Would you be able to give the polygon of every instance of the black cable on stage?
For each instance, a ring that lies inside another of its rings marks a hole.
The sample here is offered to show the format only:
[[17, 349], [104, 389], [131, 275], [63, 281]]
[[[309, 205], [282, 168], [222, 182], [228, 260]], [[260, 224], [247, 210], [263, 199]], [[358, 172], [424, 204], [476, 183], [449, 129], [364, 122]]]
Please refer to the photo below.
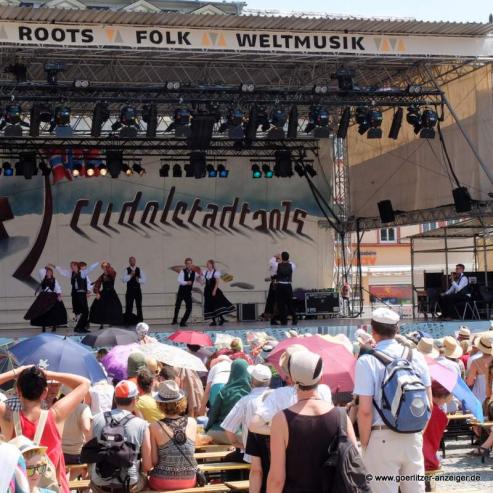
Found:
[[456, 182], [457, 187], [461, 187], [461, 185], [455, 172], [446, 146], [440, 124], [440, 122], [438, 122], [437, 126], [439, 138], [450, 170], [455, 182]]

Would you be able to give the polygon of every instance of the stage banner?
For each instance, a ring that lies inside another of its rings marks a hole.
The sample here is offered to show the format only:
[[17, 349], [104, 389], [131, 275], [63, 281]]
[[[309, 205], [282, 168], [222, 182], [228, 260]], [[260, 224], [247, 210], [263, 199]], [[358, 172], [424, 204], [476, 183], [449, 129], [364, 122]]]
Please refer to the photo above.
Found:
[[[186, 257], [192, 257], [195, 264], [204, 268], [208, 259], [214, 259], [222, 275], [222, 289], [231, 296], [233, 302], [263, 302], [268, 285], [268, 262], [272, 255], [287, 250], [298, 267], [294, 275], [294, 286], [302, 288], [332, 287], [334, 239], [327, 227], [306, 180], [295, 173], [291, 178], [253, 179], [248, 158], [233, 158], [227, 164], [229, 178], [160, 178], [156, 163], [141, 162], [148, 172], [144, 176], [134, 175], [129, 177], [122, 173], [118, 179], [107, 177], [82, 177], [56, 182], [39, 174], [28, 181], [21, 176], [0, 177], [0, 312], [4, 297], [13, 300], [24, 296], [22, 303], [32, 302], [33, 289], [38, 283], [38, 271], [49, 263], [68, 269], [71, 261], [85, 261], [88, 265], [105, 260], [110, 262], [120, 275], [128, 264], [128, 257], [133, 256], [149, 278], [143, 288], [147, 303], [151, 298], [156, 306], [173, 303], [177, 287], [177, 275]], [[313, 164], [318, 174], [314, 179], [323, 194], [330, 198], [329, 163], [322, 160]], [[57, 275], [63, 290], [69, 301], [70, 280]], [[125, 291], [125, 284], [118, 278], [115, 289], [122, 295]], [[99, 267], [89, 276], [93, 282], [102, 272]], [[195, 297], [200, 301], [201, 293], [198, 289]]]
[[463, 37], [376, 35], [352, 33], [344, 34], [336, 32], [305, 32], [252, 30], [172, 28], [158, 26], [59, 24], [0, 22], [0, 44], [7, 44], [89, 48], [93, 47], [128, 48], [203, 51], [286, 53], [339, 53], [375, 56], [415, 56], [488, 57], [493, 56], [493, 37]]

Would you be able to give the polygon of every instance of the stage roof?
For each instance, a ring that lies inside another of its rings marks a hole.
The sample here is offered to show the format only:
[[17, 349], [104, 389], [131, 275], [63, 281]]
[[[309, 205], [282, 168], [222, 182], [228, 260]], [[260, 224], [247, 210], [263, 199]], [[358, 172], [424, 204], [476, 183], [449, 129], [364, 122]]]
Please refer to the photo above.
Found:
[[370, 34], [434, 35], [447, 36], [485, 36], [493, 33], [493, 24], [485, 23], [426, 22], [409, 19], [388, 19], [329, 16], [320, 18], [295, 15], [287, 17], [264, 15], [203, 15], [168, 13], [146, 13], [104, 10], [79, 10], [4, 6], [0, 8], [0, 20], [35, 22], [118, 24], [184, 27], [202, 27], [228, 29], [277, 29], [293, 31], [331, 31]]
[[410, 236], [407, 238], [414, 239], [461, 238], [471, 238], [479, 236], [490, 236], [493, 232], [493, 216], [488, 217], [474, 218], [434, 229]]

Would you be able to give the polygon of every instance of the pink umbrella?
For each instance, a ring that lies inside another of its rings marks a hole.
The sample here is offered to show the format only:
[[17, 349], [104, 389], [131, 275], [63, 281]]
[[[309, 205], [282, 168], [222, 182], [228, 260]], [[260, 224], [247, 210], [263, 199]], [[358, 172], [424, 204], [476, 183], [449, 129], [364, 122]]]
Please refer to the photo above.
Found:
[[142, 352], [140, 349], [140, 345], [136, 343], [116, 346], [110, 350], [108, 354], [101, 361], [109, 376], [117, 380], [122, 380], [127, 378], [127, 372], [128, 356], [134, 352]]
[[180, 330], [170, 335], [168, 339], [175, 342], [180, 342], [185, 344], [203, 346], [209, 347], [213, 345], [212, 341], [209, 335], [203, 332], [198, 331]]
[[330, 342], [316, 334], [316, 336], [291, 338], [284, 340], [277, 345], [268, 358], [268, 361], [282, 374], [279, 364], [280, 358], [286, 348], [294, 344], [302, 345], [314, 353], [319, 354], [322, 358], [324, 367], [323, 376], [321, 382], [330, 386], [332, 393], [343, 392], [352, 392], [354, 387], [354, 370], [356, 361], [353, 355], [341, 344]]

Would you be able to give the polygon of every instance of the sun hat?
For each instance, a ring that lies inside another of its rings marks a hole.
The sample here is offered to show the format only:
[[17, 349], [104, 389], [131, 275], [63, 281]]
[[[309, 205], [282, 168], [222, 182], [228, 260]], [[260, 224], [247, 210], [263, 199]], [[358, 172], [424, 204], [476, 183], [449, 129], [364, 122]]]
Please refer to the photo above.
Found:
[[425, 337], [422, 337], [419, 341], [417, 345], [417, 350], [421, 353], [432, 358], [436, 358], [439, 356], [439, 352], [434, 345], [433, 339]]
[[272, 378], [272, 374], [268, 366], [261, 364], [256, 364], [258, 365], [248, 367], [248, 371], [253, 379], [259, 382], [266, 383], [270, 382], [271, 378]]
[[443, 341], [443, 353], [445, 357], [452, 359], [458, 359], [463, 353], [463, 351], [457, 340], [451, 336], [446, 336]]
[[165, 380], [167, 381], [160, 382], [157, 393], [154, 398], [158, 402], [167, 403], [171, 403], [180, 401], [184, 396], [185, 398], [185, 393], [180, 389], [177, 383], [173, 380]]
[[471, 335], [471, 333], [470, 329], [466, 326], [463, 325], [459, 327], [459, 329], [457, 335], [459, 339], [469, 339]]
[[149, 331], [149, 326], [148, 324], [144, 322], [141, 322], [136, 325], [136, 332], [138, 336], [142, 336], [146, 335]]
[[490, 336], [484, 335], [479, 338], [479, 340], [476, 339], [475, 346], [480, 351], [485, 354], [492, 354], [492, 341]]
[[291, 355], [288, 362], [288, 371], [292, 380], [295, 385], [310, 386], [317, 384], [320, 380], [322, 375], [323, 365], [320, 355], [311, 352], [307, 350], [305, 351], [298, 351]]
[[288, 363], [291, 356], [297, 352], [301, 352], [308, 351], [306, 347], [300, 344], [293, 344], [288, 346], [280, 357], [279, 362], [280, 367], [284, 373], [289, 375], [288, 367]]
[[471, 344], [469, 340], [465, 339], [461, 340], [460, 339], [459, 343], [462, 349], [463, 353], [463, 354], [467, 354], [470, 352], [471, 348]]
[[400, 316], [394, 311], [388, 308], [380, 307], [373, 310], [371, 319], [375, 322], [390, 325], [395, 325], [400, 321]]
[[22, 454], [37, 450], [39, 453], [44, 454], [47, 452], [48, 448], [45, 446], [35, 444], [32, 440], [23, 435], [19, 435], [8, 442], [16, 447], [17, 447]]
[[127, 399], [136, 398], [139, 394], [137, 386], [134, 382], [127, 380], [122, 380], [115, 386], [115, 390], [114, 392], [115, 398], [120, 398]]

